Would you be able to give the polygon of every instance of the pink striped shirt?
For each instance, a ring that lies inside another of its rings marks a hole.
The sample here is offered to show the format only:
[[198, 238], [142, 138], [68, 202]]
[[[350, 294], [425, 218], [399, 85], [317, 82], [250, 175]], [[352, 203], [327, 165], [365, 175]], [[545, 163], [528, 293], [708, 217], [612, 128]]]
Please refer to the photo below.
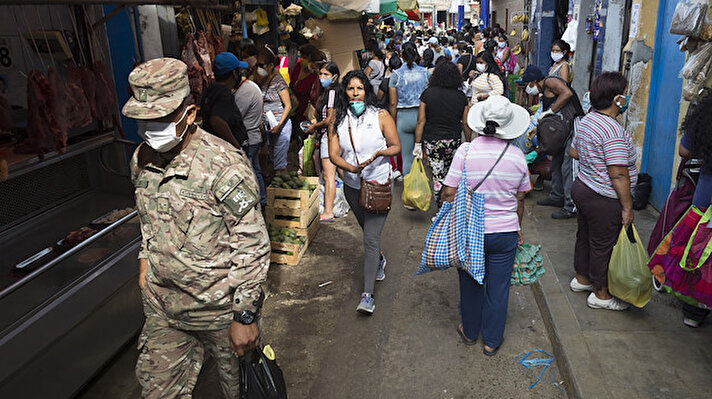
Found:
[[578, 176], [581, 181], [597, 193], [606, 197], [617, 199], [618, 197], [608, 173], [607, 166], [627, 166], [631, 185], [631, 189], [636, 185], [638, 172], [636, 166], [637, 155], [631, 138], [617, 120], [609, 116], [594, 111], [589, 113], [582, 118], [572, 144], [578, 153], [580, 166]]
[[[513, 232], [520, 229], [517, 213], [517, 192], [529, 191], [531, 187], [526, 160], [521, 150], [515, 146], [511, 145], [490, 175], [476, 191], [485, 195], [485, 233]], [[467, 172], [467, 186], [472, 189], [483, 179], [504, 149], [507, 141], [492, 137], [478, 136], [470, 145], [466, 160]], [[442, 184], [452, 187], [457, 187], [461, 178], [465, 161], [465, 143], [456, 152], [449, 171]]]

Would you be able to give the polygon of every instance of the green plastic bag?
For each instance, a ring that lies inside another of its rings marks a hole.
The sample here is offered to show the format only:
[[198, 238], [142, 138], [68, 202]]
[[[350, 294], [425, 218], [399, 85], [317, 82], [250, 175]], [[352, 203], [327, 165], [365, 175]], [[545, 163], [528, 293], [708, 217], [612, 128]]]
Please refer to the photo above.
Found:
[[316, 176], [316, 170], [313, 158], [313, 156], [315, 149], [315, 138], [311, 135], [305, 139], [303, 143], [302, 164], [303, 176]]
[[423, 211], [427, 211], [430, 205], [432, 195], [427, 175], [425, 173], [422, 161], [420, 158], [415, 158], [412, 164], [410, 172], [404, 177], [404, 188], [402, 198], [404, 205], [411, 206]]
[[618, 240], [613, 249], [608, 271], [608, 288], [611, 294], [640, 308], [644, 307], [650, 300], [652, 292], [652, 274], [647, 266], [648, 256], [635, 227], [631, 225], [621, 229]]

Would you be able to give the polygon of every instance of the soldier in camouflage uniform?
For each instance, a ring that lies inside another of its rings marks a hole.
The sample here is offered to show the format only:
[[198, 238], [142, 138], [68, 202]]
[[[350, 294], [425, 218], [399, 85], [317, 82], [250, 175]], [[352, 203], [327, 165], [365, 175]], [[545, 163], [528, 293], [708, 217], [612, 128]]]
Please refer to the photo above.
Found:
[[263, 218], [259, 210], [259, 189], [251, 165], [242, 151], [195, 126], [196, 107], [188, 102], [189, 86], [185, 63], [175, 59], [162, 58], [149, 61], [135, 68], [128, 77], [134, 95], [122, 109], [124, 115], [138, 120], [139, 133], [145, 140], [134, 153], [130, 164], [142, 234], [142, 243], [139, 255], [140, 273], [139, 280], [146, 320], [137, 345], [140, 352], [136, 370], [143, 396], [149, 398], [190, 397], [200, 371], [206, 349], [216, 361], [222, 389], [227, 398], [236, 398], [239, 394], [239, 368], [237, 355], [242, 355], [255, 346], [259, 337], [256, 320], [264, 296], [261, 285], [265, 280], [269, 265], [269, 241]]

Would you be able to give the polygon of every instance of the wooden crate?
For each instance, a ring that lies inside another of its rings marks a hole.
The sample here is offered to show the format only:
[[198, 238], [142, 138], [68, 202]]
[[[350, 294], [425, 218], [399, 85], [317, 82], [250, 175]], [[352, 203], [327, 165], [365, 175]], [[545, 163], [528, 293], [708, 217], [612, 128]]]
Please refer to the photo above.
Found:
[[[295, 229], [299, 237], [306, 237], [305, 243], [301, 245], [277, 242], [271, 242], [272, 253], [270, 257], [271, 263], [280, 264], [285, 264], [291, 266], [295, 266], [299, 264], [303, 255], [318, 231], [320, 224], [319, 218], [317, 216], [306, 229]], [[288, 252], [292, 252], [293, 255], [278, 253], [274, 252], [275, 250]]]
[[[290, 266], [294, 266], [298, 265], [308, 246], [307, 242], [302, 245], [277, 242], [271, 242], [272, 252], [270, 256], [271, 263], [281, 264], [285, 264]], [[294, 253], [291, 255], [279, 253], [275, 253], [274, 250], [279, 250]]]
[[300, 209], [307, 209], [311, 207], [314, 202], [318, 202], [319, 194], [319, 188], [318, 190], [319, 181], [319, 177], [305, 177], [305, 178], [309, 184], [317, 186], [317, 189], [310, 193], [309, 190], [276, 188], [274, 187], [267, 187], [267, 208], [277, 208]]
[[[283, 227], [299, 229], [307, 229], [315, 218], [319, 216], [319, 201], [317, 200], [311, 204], [308, 208], [304, 209], [284, 208], [278, 208], [267, 206], [265, 211], [266, 221], [269, 223]], [[299, 219], [290, 219], [293, 217], [297, 217]]]

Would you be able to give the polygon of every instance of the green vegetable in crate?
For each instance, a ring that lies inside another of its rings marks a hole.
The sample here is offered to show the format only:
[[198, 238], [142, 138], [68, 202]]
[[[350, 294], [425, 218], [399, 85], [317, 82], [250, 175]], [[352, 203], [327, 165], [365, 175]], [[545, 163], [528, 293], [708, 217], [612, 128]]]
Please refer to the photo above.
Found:
[[276, 176], [272, 179], [272, 183], [275, 183], [280, 184], [284, 182], [283, 179], [277, 176]]
[[297, 177], [298, 176], [298, 172], [296, 171], [293, 171], [289, 172], [290, 175], [294, 177]]

